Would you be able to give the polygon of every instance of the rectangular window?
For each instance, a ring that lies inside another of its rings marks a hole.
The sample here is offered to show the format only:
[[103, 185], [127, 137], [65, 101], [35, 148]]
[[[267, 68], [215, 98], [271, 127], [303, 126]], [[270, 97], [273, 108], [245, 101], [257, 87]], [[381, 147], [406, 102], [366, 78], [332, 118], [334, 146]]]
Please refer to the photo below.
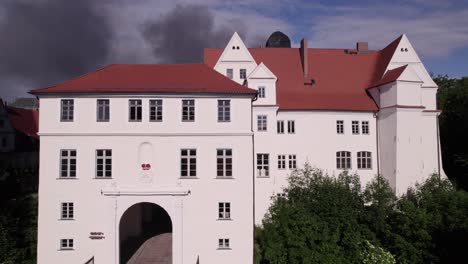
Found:
[[141, 122], [142, 120], [142, 100], [129, 100], [129, 119], [130, 121]]
[[61, 150], [60, 153], [60, 177], [63, 178], [75, 178], [76, 176], [76, 157], [77, 153], [76, 150]]
[[218, 213], [219, 211], [218, 218], [221, 219], [231, 219], [231, 207], [229, 202], [219, 202], [218, 205]]
[[195, 102], [192, 98], [191, 100], [182, 100], [182, 121], [187, 122], [191, 122], [195, 120]]
[[232, 68], [228, 68], [227, 70], [226, 68], [226, 75], [229, 79], [233, 79], [233, 69]]
[[258, 98], [265, 98], [266, 96], [265, 92], [265, 88], [264, 86], [260, 86], [259, 88], [258, 86]]
[[258, 177], [269, 177], [269, 154], [257, 154], [257, 173]]
[[339, 151], [337, 152], [336, 153], [336, 157], [337, 169], [351, 169], [351, 152], [347, 151]]
[[286, 159], [285, 155], [278, 155], [278, 169], [285, 169], [286, 167]]
[[60, 242], [60, 249], [63, 250], [73, 250], [74, 246], [74, 240], [72, 239], [61, 239]]
[[265, 115], [260, 115], [258, 116], [257, 117], [257, 130], [260, 131], [267, 131], [267, 116]]
[[74, 204], [70, 202], [63, 202], [65, 203], [61, 203], [61, 219], [64, 220], [70, 220], [74, 219]]
[[371, 152], [367, 151], [361, 151], [357, 153], [357, 157], [358, 169], [372, 169], [372, 156]]
[[336, 123], [337, 134], [344, 134], [344, 121], [342, 120], [337, 120]]
[[218, 100], [218, 122], [230, 122], [230, 100]]
[[2, 137], [1, 143], [2, 141], [2, 147], [5, 147], [3, 148], [7, 147], [7, 137]]
[[70, 99], [62, 99], [61, 102], [61, 121], [64, 122], [72, 122], [74, 117], [74, 100]]
[[196, 149], [181, 149], [181, 177], [196, 177]]
[[96, 178], [111, 178], [112, 176], [112, 150], [108, 149], [99, 149], [97, 150], [96, 151]]
[[359, 121], [352, 121], [352, 134], [359, 134]]
[[217, 149], [217, 177], [232, 177], [232, 150], [230, 149]]
[[100, 122], [108, 122], [110, 119], [110, 101], [107, 99], [98, 99], [97, 102], [97, 121]]
[[156, 99], [154, 100], [150, 100], [149, 103], [150, 111], [150, 116], [149, 120], [151, 121], [158, 122], [162, 122], [163, 120], [163, 101], [160, 99]]
[[362, 127], [362, 134], [366, 134], [367, 136], [369, 133], [369, 121], [361, 121]]
[[240, 79], [246, 79], [246, 69], [240, 69]]
[[277, 133], [280, 134], [284, 134], [284, 122], [283, 120], [279, 120], [278, 122], [277, 120]]
[[226, 238], [222, 238], [218, 239], [218, 249], [230, 249], [230, 240]]
[[295, 121], [293, 120], [288, 120], [288, 133], [295, 133]]
[[289, 169], [296, 169], [297, 164], [296, 161], [296, 155], [289, 155]]
[[5, 123], [3, 119], [0, 119], [0, 128], [3, 128], [5, 125]]

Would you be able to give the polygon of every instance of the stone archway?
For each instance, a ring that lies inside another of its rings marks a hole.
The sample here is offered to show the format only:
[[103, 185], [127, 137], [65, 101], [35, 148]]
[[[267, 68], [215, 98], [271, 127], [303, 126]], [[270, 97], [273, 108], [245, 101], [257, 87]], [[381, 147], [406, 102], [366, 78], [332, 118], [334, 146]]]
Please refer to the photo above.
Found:
[[160, 206], [152, 203], [143, 202], [134, 205], [127, 209], [121, 218], [119, 226], [120, 264], [140, 264], [147, 263], [168, 264], [172, 264], [172, 222], [168, 213]]

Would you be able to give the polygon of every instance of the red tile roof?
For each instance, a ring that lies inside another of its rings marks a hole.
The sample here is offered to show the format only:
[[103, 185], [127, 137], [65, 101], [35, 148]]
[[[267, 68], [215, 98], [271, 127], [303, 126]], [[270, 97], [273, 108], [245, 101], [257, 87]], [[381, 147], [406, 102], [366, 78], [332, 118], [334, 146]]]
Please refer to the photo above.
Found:
[[[250, 48], [249, 50], [258, 65], [262, 61], [277, 77], [277, 103], [282, 110], [341, 110], [374, 111], [378, 109], [376, 104], [368, 94], [366, 89], [379, 82], [401, 39], [401, 36], [381, 51], [372, 51], [360, 54], [348, 54], [347, 49], [326, 49], [308, 48], [308, 54], [309, 66], [308, 79], [304, 79], [299, 48]], [[204, 62], [210, 67], [214, 67], [223, 50], [221, 49], [210, 48], [205, 49]], [[309, 85], [310, 79], [315, 79], [315, 85]]]
[[372, 86], [369, 88], [372, 88], [386, 84], [396, 81], [401, 75], [408, 65], [404, 65], [387, 71], [383, 77], [376, 83]]
[[38, 95], [48, 93], [157, 93], [222, 93], [249, 94], [254, 95], [256, 91], [236, 83], [219, 73], [203, 64], [113, 64], [103, 68], [53, 86], [32, 90], [31, 93]]
[[39, 138], [37, 134], [38, 133], [39, 117], [39, 112], [36, 110], [18, 108], [7, 106], [6, 108], [9, 120], [12, 125], [14, 129], [26, 135], [37, 139]]

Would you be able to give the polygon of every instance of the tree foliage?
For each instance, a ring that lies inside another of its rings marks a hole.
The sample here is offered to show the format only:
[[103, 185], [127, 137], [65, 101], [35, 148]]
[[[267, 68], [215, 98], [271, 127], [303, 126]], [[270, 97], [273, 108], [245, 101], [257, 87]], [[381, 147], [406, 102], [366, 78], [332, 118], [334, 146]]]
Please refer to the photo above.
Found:
[[465, 135], [468, 135], [468, 76], [462, 79], [450, 78], [447, 76], [437, 76], [432, 79], [438, 84], [439, 88], [437, 96], [438, 106], [442, 111], [439, 120], [443, 167], [448, 177], [459, 187], [468, 192], [468, 137]]
[[455, 189], [448, 180], [433, 175], [425, 182], [408, 191], [407, 195], [397, 198], [383, 177], [377, 175], [363, 190], [360, 185], [358, 176], [345, 172], [336, 177], [330, 177], [318, 169], [313, 168], [306, 164], [304, 168], [296, 170], [290, 175], [289, 184], [285, 189], [286, 197], [276, 197], [261, 227], [257, 227], [256, 245], [257, 253], [257, 263], [415, 263], [450, 263], [463, 255], [462, 247], [468, 243], [468, 193]]
[[36, 263], [37, 219], [37, 194], [34, 192], [35, 188], [30, 186], [31, 178], [37, 176], [37, 171], [22, 169], [14, 169], [9, 168], [5, 169], [0, 169], [0, 263], [5, 264], [31, 264]]

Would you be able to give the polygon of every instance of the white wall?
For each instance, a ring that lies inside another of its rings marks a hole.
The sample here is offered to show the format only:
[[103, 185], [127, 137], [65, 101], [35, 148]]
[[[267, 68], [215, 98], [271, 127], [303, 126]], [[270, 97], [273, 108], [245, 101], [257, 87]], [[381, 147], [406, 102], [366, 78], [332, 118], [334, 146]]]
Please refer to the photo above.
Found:
[[[245, 117], [250, 117], [250, 111], [251, 99], [246, 97], [213, 97], [189, 96], [185, 97], [153, 96], [120, 97], [113, 97], [107, 96], [74, 98], [74, 122], [60, 122], [60, 108], [61, 98], [41, 98], [41, 105], [39, 131], [41, 133], [136, 133], [144, 134], [149, 133], [153, 134], [158, 133], [198, 133], [217, 132], [230, 133], [250, 131], [250, 119]], [[163, 99], [163, 122], [149, 122], [149, 99]], [[231, 122], [217, 122], [217, 99], [227, 99], [231, 100]], [[96, 122], [96, 110], [98, 97], [100, 99], [110, 99], [110, 122]], [[142, 99], [142, 122], [129, 122], [129, 99]], [[182, 122], [182, 99], [195, 99], [195, 122]]]
[[[95, 124], [95, 98], [80, 98], [75, 101], [75, 121], [71, 123], [59, 123], [59, 99], [41, 99], [41, 129], [38, 252], [38, 263], [70, 263], [71, 259], [80, 264], [94, 255], [96, 263], [118, 263], [118, 223], [125, 210], [135, 203], [150, 202], [158, 204], [168, 212], [173, 222], [173, 247], [174, 263], [195, 263], [198, 255], [201, 261], [209, 263], [248, 263], [252, 261], [253, 234], [253, 196], [249, 194], [253, 188], [252, 147], [252, 138], [250, 123], [250, 98], [233, 99], [233, 123], [214, 124], [216, 119], [211, 120], [206, 116], [216, 116], [216, 99], [205, 99], [204, 103], [197, 102], [197, 121], [188, 127], [178, 124], [180, 117], [178, 100], [174, 101], [174, 110], [169, 102], [164, 114], [165, 122], [155, 125], [146, 121], [141, 123], [127, 123], [127, 98], [111, 99], [111, 122], [100, 128], [103, 123]], [[77, 149], [77, 179], [59, 179], [59, 149]], [[197, 179], [180, 179], [180, 148], [197, 148]], [[233, 148], [233, 179], [216, 179], [216, 148]], [[113, 179], [95, 179], [95, 149], [112, 149]], [[136, 193], [144, 191], [148, 192], [190, 190], [188, 196], [158, 195], [134, 195], [104, 196], [102, 190], [128, 191]], [[153, 150], [151, 161], [152, 168], [146, 176], [140, 168], [139, 147], [142, 143], [150, 143]], [[60, 202], [75, 202], [75, 220], [69, 221], [60, 220]], [[218, 202], [231, 202], [231, 220], [218, 220]], [[59, 251], [60, 238], [74, 238], [75, 251]], [[229, 238], [232, 250], [218, 250], [218, 238]], [[104, 240], [93, 240], [89, 238], [90, 232], [102, 232], [106, 235]], [[168, 133], [179, 132], [170, 136], [157, 134], [156, 125]], [[143, 117], [148, 118], [144, 111]]]
[[[256, 224], [260, 223], [271, 202], [270, 197], [279, 192], [287, 185], [287, 177], [292, 170], [279, 170], [277, 164], [277, 155], [283, 155], [295, 154], [297, 158], [297, 166], [302, 167], [306, 162], [323, 170], [330, 175], [337, 175], [343, 171], [336, 169], [336, 151], [350, 151], [352, 167], [351, 172], [355, 172], [360, 175], [362, 185], [365, 186], [377, 173], [376, 132], [376, 124], [372, 112], [353, 112], [345, 111], [341, 112], [333, 111], [281, 111], [276, 112], [276, 108], [255, 106], [254, 111], [253, 126], [255, 134], [255, 153], [270, 153], [270, 178], [256, 178]], [[372, 151], [372, 169], [357, 169], [357, 155], [357, 151]], [[268, 132], [257, 131], [256, 115], [268, 115]], [[351, 125], [353, 120], [360, 121], [360, 135], [352, 135]], [[277, 134], [276, 120], [285, 120], [285, 134]], [[344, 120], [345, 134], [336, 134], [336, 120]], [[295, 134], [287, 134], [287, 120], [295, 120]], [[369, 121], [369, 135], [362, 135], [361, 121]]]

